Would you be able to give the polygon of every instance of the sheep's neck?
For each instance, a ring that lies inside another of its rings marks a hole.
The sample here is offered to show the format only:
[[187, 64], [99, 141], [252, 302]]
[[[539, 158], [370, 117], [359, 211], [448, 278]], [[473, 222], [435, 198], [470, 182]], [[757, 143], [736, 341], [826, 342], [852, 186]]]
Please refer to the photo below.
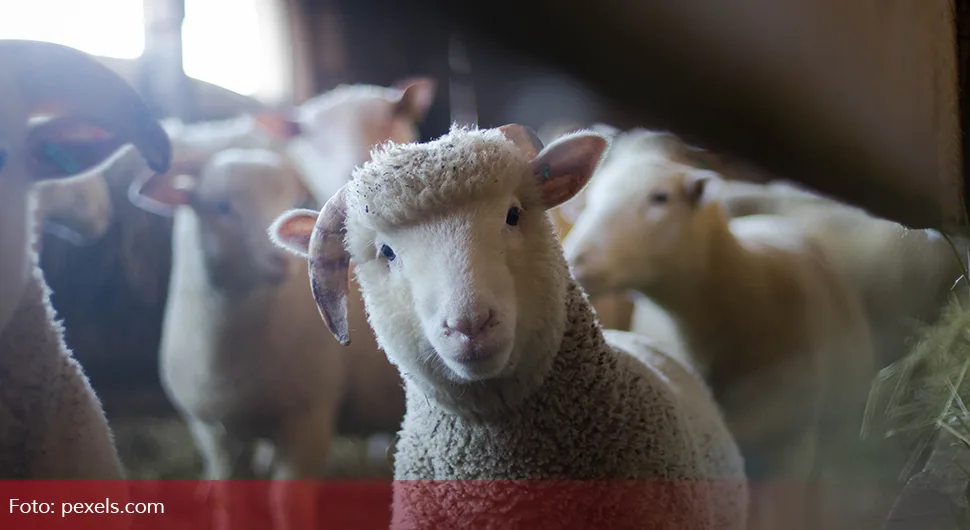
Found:
[[804, 295], [786, 267], [775, 262], [779, 254], [765, 253], [755, 255], [735, 238], [725, 222], [722, 229], [712, 234], [708, 254], [692, 278], [666, 284], [677, 286], [678, 292], [666, 294], [656, 301], [666, 309], [678, 325], [687, 347], [705, 373], [716, 395], [742, 378], [785, 360], [777, 357], [780, 352], [794, 352], [803, 337], [804, 316], [802, 312]]

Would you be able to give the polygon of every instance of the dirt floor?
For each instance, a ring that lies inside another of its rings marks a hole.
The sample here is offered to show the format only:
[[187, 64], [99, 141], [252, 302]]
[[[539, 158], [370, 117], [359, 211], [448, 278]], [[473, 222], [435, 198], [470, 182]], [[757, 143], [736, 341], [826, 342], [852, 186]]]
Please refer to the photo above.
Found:
[[[167, 416], [159, 417], [128, 417], [111, 420], [119, 453], [131, 479], [201, 479], [202, 463], [186, 425], [176, 416]], [[376, 437], [369, 440], [345, 438], [336, 438], [328, 466], [329, 470], [326, 478], [390, 478], [391, 472], [387, 458], [387, 446], [389, 441]]]

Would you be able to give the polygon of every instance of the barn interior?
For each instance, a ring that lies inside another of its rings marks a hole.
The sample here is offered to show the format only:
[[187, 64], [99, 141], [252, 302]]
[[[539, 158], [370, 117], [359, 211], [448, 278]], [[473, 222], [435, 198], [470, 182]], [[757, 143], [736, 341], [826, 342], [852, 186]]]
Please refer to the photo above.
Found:
[[[371, 85], [398, 92], [431, 86], [413, 117], [419, 143], [442, 137], [455, 124], [484, 128], [517, 122], [535, 130], [545, 144], [565, 133], [604, 124], [623, 134], [632, 130], [671, 131], [689, 145], [722, 154], [733, 179], [762, 187], [779, 180], [793, 182], [842, 205], [909, 230], [945, 234], [950, 245], [940, 254], [964, 267], [968, 259], [964, 147], [966, 65], [970, 64], [966, 1], [878, 2], [736, 0], [720, 3], [682, 2], [650, 6], [616, 0], [461, 3], [426, 0], [385, 2], [378, 0], [34, 0], [0, 7], [0, 39], [30, 39], [64, 44], [94, 56], [139, 92], [157, 119], [185, 127], [249, 117], [288, 116], [322, 94], [349, 86]], [[96, 240], [79, 242], [49, 217], [40, 236], [40, 263], [67, 343], [102, 403], [128, 478], [151, 480], [194, 480], [207, 476], [203, 457], [187, 421], [165, 386], [161, 357], [173, 277], [173, 216], [153, 213], [131, 201], [131, 178], [107, 179], [111, 215]], [[859, 383], [870, 404], [857, 430], [910, 438], [905, 464], [886, 473], [881, 493], [892, 498], [866, 529], [970, 529], [970, 478], [960, 469], [970, 469], [970, 416], [962, 401], [970, 346], [961, 345], [967, 284], [958, 276], [944, 278], [950, 287], [946, 299], [929, 302], [933, 319], [907, 329], [900, 356], [880, 358], [869, 379]], [[325, 480], [392, 480], [395, 429], [335, 434], [327, 457]], [[592, 299], [602, 328], [632, 330], [637, 297], [621, 291]], [[924, 294], [942, 272], [928, 264], [878, 291], [887, 300], [900, 284]], [[564, 239], [582, 207], [570, 202], [550, 214]], [[872, 248], [861, 268], [904, 260], [894, 251]], [[328, 355], [345, 356], [314, 312]], [[367, 424], [368, 406], [344, 410]], [[877, 239], [861, 233], [852, 248]], [[315, 197], [314, 209], [322, 208], [329, 195]], [[374, 333], [362, 325], [351, 333]]]

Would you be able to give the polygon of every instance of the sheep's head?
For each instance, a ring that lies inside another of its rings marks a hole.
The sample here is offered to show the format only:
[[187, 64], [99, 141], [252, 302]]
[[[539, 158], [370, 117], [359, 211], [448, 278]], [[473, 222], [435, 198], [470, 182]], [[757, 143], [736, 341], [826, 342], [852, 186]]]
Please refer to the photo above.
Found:
[[454, 129], [440, 139], [422, 144], [391, 145], [375, 151], [372, 161], [355, 170], [354, 178], [332, 198], [321, 211], [295, 210], [280, 217], [270, 230], [278, 244], [300, 255], [309, 256], [312, 288], [324, 320], [341, 343], [349, 343], [346, 315], [348, 261], [353, 259], [371, 324], [380, 343], [403, 372], [439, 382], [477, 381], [515, 375], [555, 353], [565, 325], [564, 297], [569, 273], [545, 211], [569, 199], [585, 185], [609, 143], [604, 136], [584, 131], [563, 137], [544, 148], [534, 132], [515, 124], [488, 130]]
[[270, 150], [232, 148], [217, 152], [198, 175], [168, 172], [137, 181], [131, 190], [131, 200], [141, 208], [160, 215], [171, 215], [176, 207], [184, 205], [191, 208], [197, 216], [203, 254], [210, 279], [215, 285], [234, 290], [246, 290], [263, 282], [273, 285], [281, 284], [293, 270], [296, 259], [273, 244], [265, 230], [283, 211], [306, 204], [310, 197], [299, 172], [283, 155]]
[[693, 267], [704, 264], [708, 233], [711, 223], [710, 216], [723, 214], [719, 204], [706, 200], [708, 184], [721, 178], [715, 173], [674, 162], [665, 157], [651, 156], [615, 155], [596, 174], [586, 192], [586, 205], [563, 244], [565, 254], [577, 279], [591, 297], [629, 289], [642, 290], [678, 280], [677, 274], [689, 274]]
[[341, 160], [348, 156], [352, 159], [351, 167], [368, 159], [371, 147], [388, 141], [407, 143], [417, 141], [419, 137], [416, 124], [423, 119], [434, 100], [437, 84], [432, 78], [416, 77], [398, 83], [390, 87], [367, 85], [349, 85], [341, 86], [307, 101], [298, 110], [298, 127], [301, 132], [320, 153], [336, 160]]
[[166, 171], [171, 158], [171, 146], [168, 138], [137, 93], [116, 74], [90, 56], [72, 48], [45, 42], [17, 40], [0, 40], [0, 188], [0, 330], [5, 326], [17, 305], [28, 274], [30, 262], [29, 244], [30, 236], [29, 201], [33, 200], [31, 190], [37, 181], [73, 176], [92, 169], [128, 142], [134, 144], [154, 171]]

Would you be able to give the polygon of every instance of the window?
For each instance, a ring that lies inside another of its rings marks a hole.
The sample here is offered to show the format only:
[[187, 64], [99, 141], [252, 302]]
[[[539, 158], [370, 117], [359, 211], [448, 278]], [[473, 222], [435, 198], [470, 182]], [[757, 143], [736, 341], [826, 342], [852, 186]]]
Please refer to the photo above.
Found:
[[[183, 23], [183, 65], [186, 75], [272, 104], [291, 99], [293, 66], [289, 59], [292, 53], [289, 45], [285, 7], [282, 0], [185, 0], [185, 17]], [[124, 59], [136, 59], [142, 56], [145, 46], [145, 21], [142, 0], [0, 0], [0, 38], [37, 40], [53, 42], [73, 47], [94, 55]]]
[[0, 1], [0, 39], [25, 39], [52, 42], [72, 47], [94, 55], [126, 59], [133, 59], [142, 56], [145, 44], [143, 6], [141, 0], [35, 0], [13, 1]]
[[185, 0], [185, 17], [183, 23], [183, 64], [186, 75], [249, 96], [270, 102], [276, 102], [288, 98], [290, 89], [291, 66], [288, 60], [290, 53], [285, 36], [284, 8], [280, 0]]

